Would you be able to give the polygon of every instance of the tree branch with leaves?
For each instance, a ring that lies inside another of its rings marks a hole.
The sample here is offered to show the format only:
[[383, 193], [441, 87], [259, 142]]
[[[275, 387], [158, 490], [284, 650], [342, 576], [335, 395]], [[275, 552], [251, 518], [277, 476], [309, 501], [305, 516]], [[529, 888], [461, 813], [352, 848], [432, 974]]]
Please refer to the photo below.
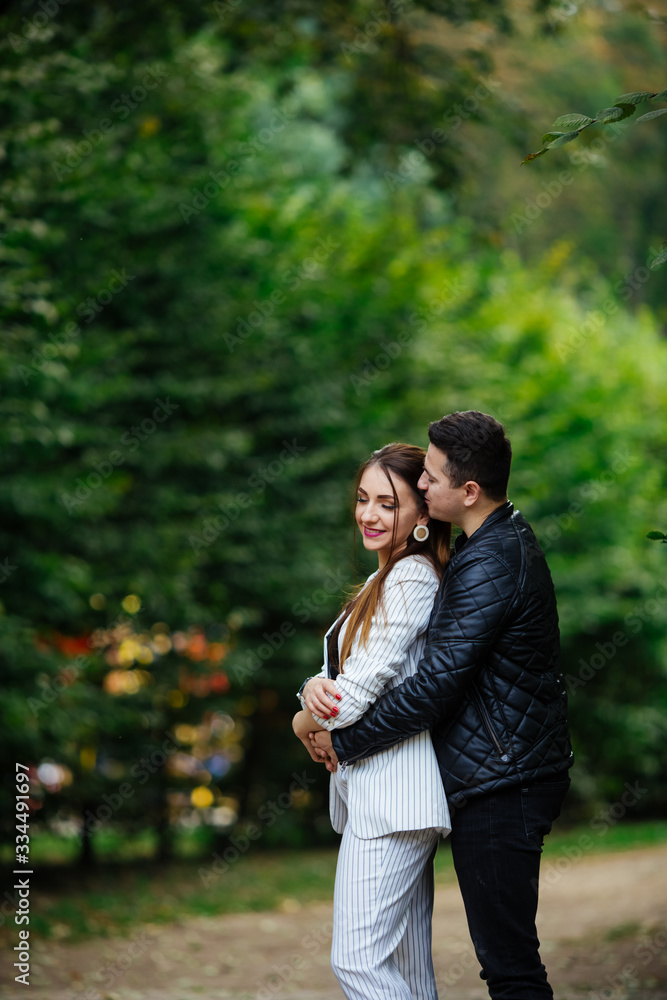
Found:
[[[551, 126], [552, 130], [545, 133], [542, 137], [543, 147], [536, 152], [527, 154], [522, 161], [521, 165], [531, 162], [547, 153], [551, 149], [558, 148], [574, 140], [585, 130], [596, 124], [605, 125], [618, 123], [634, 115], [638, 105], [649, 102], [667, 102], [667, 88], [657, 92], [642, 91], [624, 94], [617, 98], [615, 104], [597, 112], [594, 118], [578, 113], [570, 113], [558, 117]], [[667, 240], [648, 266], [654, 271], [667, 261]], [[655, 109], [643, 114], [635, 120], [634, 124], [654, 119], [667, 113], [667, 107]]]

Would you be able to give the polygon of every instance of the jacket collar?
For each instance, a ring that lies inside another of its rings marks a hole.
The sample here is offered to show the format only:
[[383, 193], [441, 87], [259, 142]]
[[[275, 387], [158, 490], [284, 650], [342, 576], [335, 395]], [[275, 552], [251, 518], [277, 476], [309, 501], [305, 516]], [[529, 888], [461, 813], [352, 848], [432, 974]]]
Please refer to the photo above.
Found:
[[[507, 519], [513, 514], [514, 510], [512, 502], [508, 500], [489, 514], [480, 527], [474, 532], [472, 537], [473, 543], [480, 539], [499, 522]], [[455, 553], [458, 553], [469, 540], [468, 536], [463, 533], [460, 534], [455, 541], [454, 546]]]

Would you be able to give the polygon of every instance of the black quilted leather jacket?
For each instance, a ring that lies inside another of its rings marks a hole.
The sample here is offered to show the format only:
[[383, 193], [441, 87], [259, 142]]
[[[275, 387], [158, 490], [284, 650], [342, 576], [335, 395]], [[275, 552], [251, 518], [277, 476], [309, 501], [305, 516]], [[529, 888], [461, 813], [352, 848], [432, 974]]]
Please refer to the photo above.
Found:
[[369, 756], [427, 728], [431, 730], [445, 789], [451, 806], [460, 806], [470, 797], [518, 784], [530, 784], [563, 771], [573, 763], [566, 715], [567, 697], [559, 667], [559, 629], [554, 588], [546, 561], [531, 527], [509, 501], [491, 513], [470, 538], [459, 537], [435, 601], [426, 646], [417, 673], [381, 697], [355, 725], [334, 731], [331, 738], [340, 762], [347, 764]]

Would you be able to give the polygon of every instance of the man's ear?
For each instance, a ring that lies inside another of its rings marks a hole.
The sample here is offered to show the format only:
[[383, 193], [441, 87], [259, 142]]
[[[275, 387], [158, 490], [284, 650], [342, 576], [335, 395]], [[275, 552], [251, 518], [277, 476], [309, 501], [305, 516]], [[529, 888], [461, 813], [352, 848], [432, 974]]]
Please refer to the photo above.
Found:
[[463, 503], [466, 507], [470, 507], [479, 499], [482, 494], [482, 490], [478, 483], [474, 481], [468, 481], [463, 485], [464, 495]]

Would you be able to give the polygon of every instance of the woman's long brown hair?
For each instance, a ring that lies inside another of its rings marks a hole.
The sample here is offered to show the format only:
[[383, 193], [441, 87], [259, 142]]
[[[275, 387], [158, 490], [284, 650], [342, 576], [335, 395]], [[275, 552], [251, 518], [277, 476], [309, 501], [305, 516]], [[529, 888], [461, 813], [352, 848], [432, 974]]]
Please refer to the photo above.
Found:
[[410, 555], [419, 554], [428, 557], [440, 578], [450, 556], [451, 523], [434, 520], [428, 522], [429, 536], [426, 541], [418, 543], [410, 533], [406, 546], [400, 550], [395, 550], [395, 534], [399, 501], [393, 477], [403, 480], [414, 494], [419, 512], [428, 510], [417, 485], [424, 468], [425, 451], [417, 446], [401, 443], [391, 443], [373, 453], [359, 470], [355, 483], [355, 503], [362, 477], [368, 468], [378, 466], [385, 474], [390, 482], [395, 502], [394, 524], [389, 560], [368, 585], [362, 584], [354, 591], [344, 608], [340, 625], [347, 619], [347, 625], [340, 654], [340, 670], [349, 655], [357, 633], [361, 628], [360, 641], [366, 647], [373, 617], [383, 608], [382, 602], [385, 580], [398, 561]]

